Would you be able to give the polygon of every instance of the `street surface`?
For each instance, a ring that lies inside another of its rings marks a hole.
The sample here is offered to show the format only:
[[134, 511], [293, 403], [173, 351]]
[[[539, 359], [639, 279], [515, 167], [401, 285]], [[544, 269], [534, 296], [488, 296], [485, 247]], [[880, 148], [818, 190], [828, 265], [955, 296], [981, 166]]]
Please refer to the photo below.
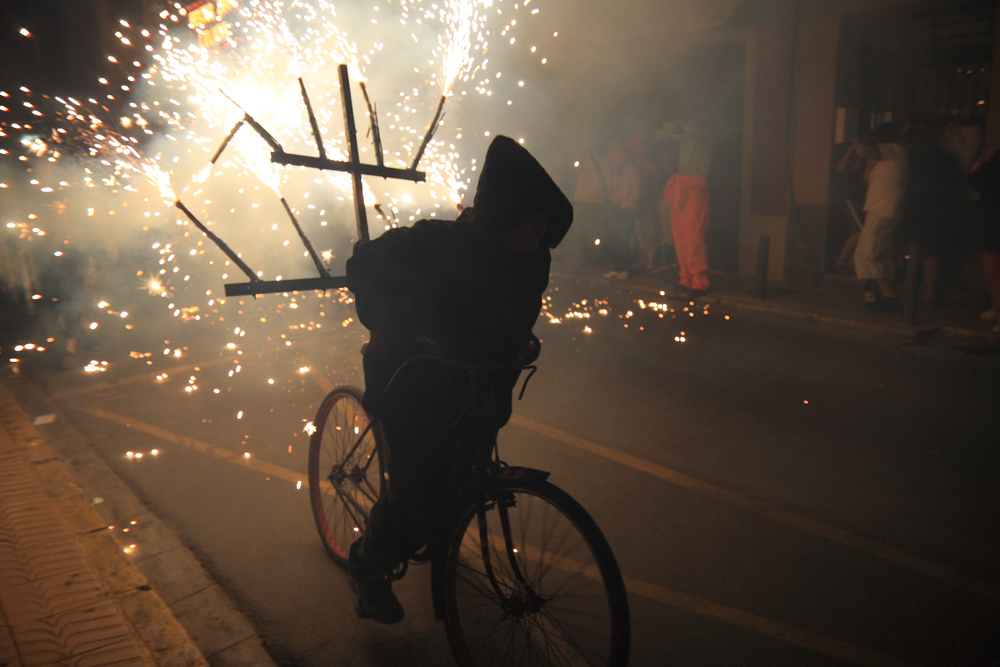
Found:
[[[616, 554], [630, 592], [633, 665], [986, 665], [1000, 661], [1000, 485], [1000, 421], [1000, 360], [997, 356], [752, 313], [666, 301], [654, 292], [636, 292], [556, 277], [549, 306], [535, 329], [544, 342], [538, 370], [501, 437], [501, 455], [508, 463], [540, 467], [593, 514]], [[115, 341], [98, 337], [85, 356], [107, 362], [107, 371], [84, 373], [85, 360], [63, 369], [27, 354], [20, 370], [44, 391], [122, 479], [179, 535], [250, 617], [279, 665], [451, 665], [443, 628], [432, 618], [427, 568], [416, 568], [395, 588], [408, 615], [391, 628], [355, 618], [347, 576], [328, 559], [314, 530], [306, 487], [308, 436], [304, 430], [325, 394], [336, 384], [361, 385], [359, 346], [366, 338], [350, 304], [308, 295], [292, 308], [275, 296], [248, 301], [241, 320], [231, 299], [224, 320], [142, 326], [144, 314], [132, 314], [136, 330]], [[136, 538], [135, 559], [156, 548]]]

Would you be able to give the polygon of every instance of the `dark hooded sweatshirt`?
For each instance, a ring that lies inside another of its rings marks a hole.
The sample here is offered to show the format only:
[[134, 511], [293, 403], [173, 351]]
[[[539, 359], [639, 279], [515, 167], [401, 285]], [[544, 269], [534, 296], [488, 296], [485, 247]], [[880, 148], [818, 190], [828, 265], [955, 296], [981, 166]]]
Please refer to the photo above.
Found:
[[[455, 221], [421, 220], [408, 228], [391, 229], [373, 241], [357, 245], [347, 264], [347, 286], [355, 295], [358, 318], [372, 333], [365, 359], [366, 407], [375, 417], [384, 418], [386, 409], [432, 411], [432, 403], [461, 404], [462, 390], [449, 380], [414, 373], [410, 383], [394, 381], [390, 394], [410, 394], [408, 406], [387, 405], [381, 391], [403, 361], [428, 351], [417, 338], [431, 339], [450, 359], [479, 364], [497, 364], [514, 361], [530, 342], [549, 277], [550, 252], [564, 237], [572, 221], [572, 205], [544, 169], [523, 147], [508, 137], [498, 136], [488, 148], [473, 205]], [[525, 216], [542, 211], [548, 214], [549, 224], [537, 250], [524, 254], [509, 249], [499, 237]], [[497, 428], [509, 419], [512, 382], [494, 398], [506, 405], [497, 409]]]

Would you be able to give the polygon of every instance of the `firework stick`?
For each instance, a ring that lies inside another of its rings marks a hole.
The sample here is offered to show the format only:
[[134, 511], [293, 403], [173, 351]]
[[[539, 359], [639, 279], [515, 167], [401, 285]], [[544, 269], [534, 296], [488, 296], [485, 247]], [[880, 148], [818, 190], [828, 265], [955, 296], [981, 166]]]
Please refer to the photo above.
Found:
[[210, 161], [211, 164], [215, 164], [236, 133], [245, 122], [245, 118], [238, 121], [224, 140]]
[[428, 127], [424, 137], [417, 151], [413, 162], [410, 168], [415, 171], [427, 145], [435, 133], [442, 115], [443, 107], [448, 95], [442, 95], [432, 121]]
[[391, 225], [395, 224], [395, 220], [390, 218], [383, 210], [380, 204], [376, 203], [374, 207], [379, 216], [387, 223]]
[[193, 223], [235, 263], [252, 281], [260, 280], [253, 271], [230, 247], [200, 222], [180, 200], [175, 200], [175, 206], [183, 212], [189, 219]]
[[346, 131], [346, 138], [348, 143], [353, 187], [353, 193], [358, 231], [358, 242], [367, 242], [370, 238], [365, 210], [360, 165], [361, 167], [357, 138], [347, 65], [341, 64], [338, 69]]
[[313, 169], [328, 170], [380, 177], [384, 179], [397, 179], [423, 183], [426, 179], [426, 173], [410, 169], [403, 169], [360, 163], [362, 164], [326, 159], [321, 159], [315, 156], [309, 156], [282, 152], [274, 152], [271, 157], [271, 162], [285, 166], [300, 166]]
[[360, 82], [360, 86], [363, 94], [370, 118], [370, 126], [376, 154], [377, 166], [384, 167], [383, 152], [377, 115], [376, 111], [369, 98], [364, 82]]
[[323, 291], [337, 289], [346, 287], [346, 278], [342, 276], [328, 276], [316, 278], [264, 281], [260, 280], [244, 283], [231, 283], [225, 285], [225, 294], [230, 297], [239, 296], [254, 296], [265, 294], [315, 290]]
[[326, 159], [326, 154], [318, 125], [317, 120], [314, 114], [302, 77], [298, 77], [298, 81], [303, 99], [307, 110], [308, 116], [318, 151], [321, 159]]
[[300, 226], [297, 219], [283, 195], [280, 200], [284, 207], [303, 244], [314, 263], [321, 277], [330, 275], [329, 274], [316, 252], [312, 244]]
[[220, 93], [224, 96], [238, 108], [244, 112], [244, 121], [250, 125], [268, 144], [274, 152], [283, 152], [283, 150], [275, 138], [265, 129], [244, 109], [230, 97], [224, 91], [220, 89]]
[[270, 133], [266, 130], [249, 114], [245, 112], [244, 120], [267, 142], [274, 152], [283, 152], [282, 148]]

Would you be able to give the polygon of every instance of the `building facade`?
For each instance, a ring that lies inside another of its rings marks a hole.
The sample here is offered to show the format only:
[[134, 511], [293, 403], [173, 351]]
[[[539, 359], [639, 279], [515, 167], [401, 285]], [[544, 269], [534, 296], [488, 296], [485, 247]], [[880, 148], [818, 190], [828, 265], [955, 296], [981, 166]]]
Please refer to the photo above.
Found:
[[887, 120], [904, 124], [932, 116], [982, 128], [984, 155], [1000, 148], [1000, 86], [991, 85], [991, 75], [1000, 67], [997, 35], [1000, 25], [996, 2], [885, 0], [777, 0], [759, 4], [753, 24], [721, 32], [711, 39], [745, 43], [745, 87], [740, 205], [738, 273], [754, 275], [761, 236], [770, 237], [769, 278], [775, 282], [816, 282], [828, 268], [849, 230], [843, 203], [835, 199], [836, 164], [851, 139]]

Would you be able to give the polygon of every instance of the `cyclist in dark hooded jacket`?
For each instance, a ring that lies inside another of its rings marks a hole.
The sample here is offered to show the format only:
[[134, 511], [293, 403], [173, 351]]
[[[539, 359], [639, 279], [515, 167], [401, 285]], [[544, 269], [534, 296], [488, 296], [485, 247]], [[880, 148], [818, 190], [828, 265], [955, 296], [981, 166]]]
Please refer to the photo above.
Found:
[[[534, 339], [532, 332], [549, 278], [550, 252], [564, 237], [573, 219], [572, 206], [552, 179], [527, 150], [508, 137], [498, 136], [488, 149], [472, 207], [454, 221], [422, 220], [407, 228], [391, 229], [374, 241], [357, 245], [347, 264], [347, 286], [355, 295], [359, 320], [372, 332], [364, 357], [366, 388], [363, 405], [385, 427], [391, 464], [390, 492], [373, 507], [365, 535], [352, 546], [350, 565], [353, 586], [359, 595], [357, 614], [386, 623], [399, 621], [404, 615], [386, 576], [427, 542], [432, 525], [448, 505], [448, 483], [457, 459], [455, 423], [469, 396], [468, 375], [430, 363], [413, 362], [394, 379], [388, 393], [383, 391], [402, 363], [419, 355], [438, 354], [460, 362], [487, 365], [511, 363], [524, 353]], [[499, 430], [511, 416], [511, 393], [519, 375], [514, 371], [496, 379], [492, 394], [493, 426]]]

